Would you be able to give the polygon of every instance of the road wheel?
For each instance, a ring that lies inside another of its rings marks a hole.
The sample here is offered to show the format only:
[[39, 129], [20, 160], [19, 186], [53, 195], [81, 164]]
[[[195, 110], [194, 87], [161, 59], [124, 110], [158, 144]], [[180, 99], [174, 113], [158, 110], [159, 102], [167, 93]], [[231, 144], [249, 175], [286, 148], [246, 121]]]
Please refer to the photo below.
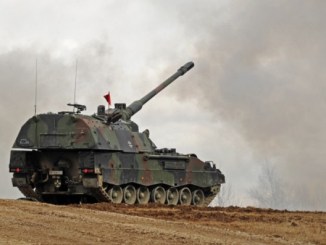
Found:
[[198, 206], [203, 206], [205, 199], [205, 197], [203, 191], [200, 189], [198, 189], [193, 192], [192, 193], [192, 204]]
[[187, 187], [185, 187], [180, 190], [180, 192], [179, 201], [181, 205], [190, 205], [192, 200], [192, 197], [190, 189]]
[[149, 201], [150, 197], [150, 193], [148, 188], [143, 186], [140, 186], [137, 190], [137, 202], [140, 204], [147, 204]]
[[136, 194], [136, 190], [134, 186], [132, 185], [128, 185], [124, 188], [123, 193], [123, 199], [126, 204], [135, 204], [137, 196]]
[[109, 191], [108, 193], [112, 202], [115, 203], [121, 203], [123, 199], [123, 191], [121, 187], [119, 186], [113, 186]]
[[172, 187], [167, 190], [167, 204], [170, 205], [177, 205], [179, 198], [179, 193], [177, 189], [173, 187]]
[[158, 186], [156, 187], [152, 190], [151, 197], [152, 202], [160, 204], [164, 204], [166, 199], [166, 193], [165, 189], [161, 186]]

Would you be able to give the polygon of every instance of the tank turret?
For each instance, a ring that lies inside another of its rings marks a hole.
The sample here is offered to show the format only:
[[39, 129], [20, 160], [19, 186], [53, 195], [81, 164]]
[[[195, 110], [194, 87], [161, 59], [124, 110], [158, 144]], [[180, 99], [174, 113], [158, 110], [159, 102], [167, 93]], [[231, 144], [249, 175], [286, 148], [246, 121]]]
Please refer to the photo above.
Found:
[[179, 77], [183, 75], [187, 72], [192, 68], [194, 67], [194, 63], [192, 62], [188, 62], [183, 66], [178, 69], [177, 72], [172, 75], [167, 79], [150, 92], [140, 99], [135, 101], [132, 103], [127, 107], [124, 106], [124, 104], [116, 104], [116, 108], [109, 112], [108, 119], [108, 123], [113, 123], [121, 119], [125, 121], [130, 120], [131, 117], [143, 108], [141, 107], [157, 94], [165, 88]]

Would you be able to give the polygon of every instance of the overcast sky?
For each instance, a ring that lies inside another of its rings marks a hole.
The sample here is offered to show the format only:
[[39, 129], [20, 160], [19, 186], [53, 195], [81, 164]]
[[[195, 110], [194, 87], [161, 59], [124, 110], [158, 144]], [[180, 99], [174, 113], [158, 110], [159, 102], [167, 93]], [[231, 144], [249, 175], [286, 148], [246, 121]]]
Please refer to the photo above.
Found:
[[35, 59], [38, 59], [38, 112], [55, 112], [67, 109], [66, 104], [72, 102], [76, 59], [78, 60], [78, 71], [77, 102], [87, 104], [87, 113], [93, 114], [98, 104], [105, 104], [103, 96], [107, 91], [111, 92], [113, 102], [124, 102], [128, 104], [141, 97], [187, 62], [194, 61], [195, 67], [147, 104], [134, 118], [142, 130], [149, 128], [152, 140], [160, 147], [173, 147], [184, 153], [194, 152], [203, 160], [213, 160], [225, 175], [235, 194], [234, 205], [255, 205], [248, 195], [248, 190], [256, 186], [262, 164], [267, 163], [275, 167], [286, 188], [302, 198], [300, 205], [292, 208], [317, 209], [326, 209], [325, 175], [326, 171], [325, 158], [326, 135], [325, 122], [325, 45], [326, 1], [265, 1], [261, 0], [223, 1], [191, 1], [187, 0], [171, 1], [26, 1], [0, 0], [0, 93], [1, 131], [0, 154], [2, 158], [0, 186], [0, 198], [15, 198], [21, 195], [12, 187], [8, 167], [11, 146], [21, 126], [34, 112]]

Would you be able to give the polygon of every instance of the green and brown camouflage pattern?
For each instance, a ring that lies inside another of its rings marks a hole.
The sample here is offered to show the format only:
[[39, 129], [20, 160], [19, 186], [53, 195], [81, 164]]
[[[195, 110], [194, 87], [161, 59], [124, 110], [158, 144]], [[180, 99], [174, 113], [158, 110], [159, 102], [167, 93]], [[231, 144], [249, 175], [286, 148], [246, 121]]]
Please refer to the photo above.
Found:
[[[115, 108], [104, 111], [101, 106], [96, 114], [90, 116], [72, 112], [49, 113], [36, 115], [29, 119], [22, 127], [13, 146], [9, 167], [13, 175], [13, 185], [19, 188], [27, 197], [54, 203], [71, 202], [75, 200], [92, 201], [110, 201], [114, 199], [112, 190], [117, 187], [122, 189], [123, 200], [128, 203], [128, 195], [133, 197], [133, 187], [137, 192], [141, 188], [157, 196], [160, 191], [177, 190], [187, 194], [187, 190], [191, 191], [194, 197], [202, 192], [206, 198], [217, 195], [221, 184], [225, 182], [223, 174], [210, 162], [203, 162], [194, 154], [180, 154], [174, 149], [158, 149], [149, 137], [149, 131], [139, 132], [138, 125], [129, 119], [141, 109], [143, 105], [164, 88], [193, 67], [193, 63], [189, 62], [169, 78], [141, 99], [134, 102], [127, 107], [123, 104], [117, 104]], [[78, 104], [79, 109], [84, 107]], [[158, 187], [162, 188], [160, 190], [154, 189]]]
[[145, 134], [134, 130], [138, 130], [137, 125], [131, 122], [119, 122], [108, 124], [94, 117], [78, 114], [74, 114], [62, 112], [58, 114], [49, 113], [37, 115], [30, 119], [23, 125], [15, 142], [13, 148], [40, 149], [55, 149], [78, 150], [100, 150], [119, 151], [136, 153], [137, 152], [153, 152], [154, 149], [150, 140]]

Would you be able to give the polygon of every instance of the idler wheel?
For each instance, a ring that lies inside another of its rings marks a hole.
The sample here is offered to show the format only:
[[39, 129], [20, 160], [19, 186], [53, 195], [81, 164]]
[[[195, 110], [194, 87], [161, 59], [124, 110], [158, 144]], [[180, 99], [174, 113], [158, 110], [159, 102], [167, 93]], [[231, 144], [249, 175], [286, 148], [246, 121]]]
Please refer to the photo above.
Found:
[[126, 204], [134, 204], [136, 201], [137, 196], [136, 195], [136, 190], [134, 186], [132, 185], [128, 185], [124, 188], [123, 195], [123, 199]]
[[198, 189], [192, 192], [192, 204], [198, 206], [202, 206], [204, 204], [205, 198], [203, 191], [200, 189]]
[[173, 187], [172, 187], [167, 190], [167, 201], [168, 205], [177, 205], [179, 198], [179, 193], [177, 189]]
[[119, 186], [113, 186], [109, 191], [108, 193], [112, 202], [115, 203], [121, 203], [123, 199], [123, 197], [124, 197], [122, 188]]
[[165, 189], [161, 186], [159, 186], [155, 187], [152, 191], [151, 195], [151, 199], [154, 203], [163, 204], [165, 203], [166, 197], [166, 193]]
[[190, 205], [192, 200], [192, 197], [190, 189], [187, 187], [185, 187], [180, 190], [180, 192], [179, 201], [181, 205]]
[[137, 202], [140, 204], [147, 204], [149, 202], [150, 196], [150, 192], [148, 188], [143, 186], [140, 186], [137, 190]]

